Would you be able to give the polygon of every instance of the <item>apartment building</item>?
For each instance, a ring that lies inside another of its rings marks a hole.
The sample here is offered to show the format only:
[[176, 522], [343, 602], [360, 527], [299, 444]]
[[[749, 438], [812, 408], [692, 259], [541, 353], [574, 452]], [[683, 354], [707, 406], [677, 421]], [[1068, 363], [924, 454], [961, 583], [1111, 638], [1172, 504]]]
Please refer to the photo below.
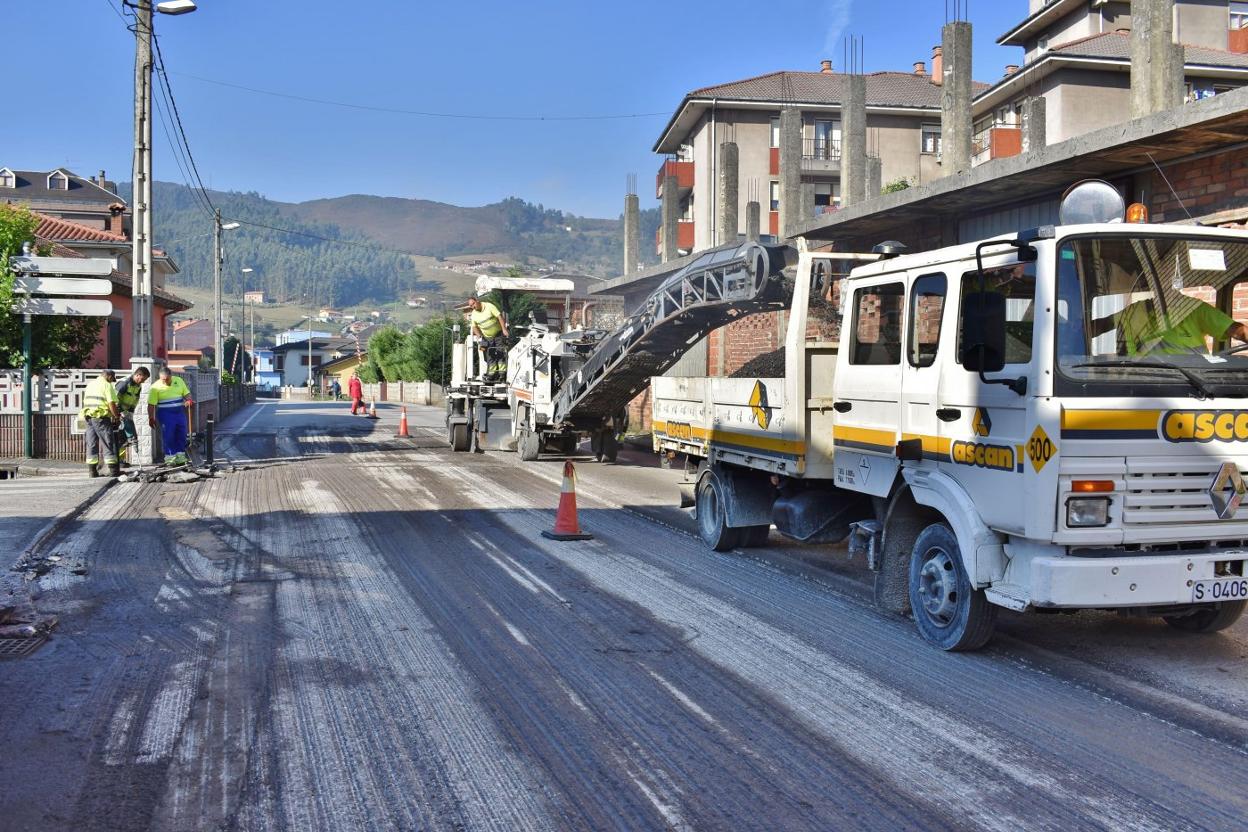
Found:
[[[1023, 49], [1023, 63], [1007, 67], [1003, 77], [976, 97], [974, 104], [974, 163], [980, 163], [1018, 152], [1023, 101], [1036, 96], [1045, 101], [1045, 136], [1049, 145], [1131, 119], [1131, 57], [1132, 3], [1119, 0], [1030, 0], [1027, 17], [997, 39], [999, 44]], [[1182, 45], [1186, 96], [1189, 101], [1198, 100], [1242, 86], [1248, 81], [1248, 0], [1174, 0], [1171, 21], [1173, 42]], [[1136, 1], [1137, 12], [1149, 3]]]
[[81, 177], [64, 168], [42, 171], [17, 170], [7, 167], [0, 167], [0, 202], [23, 205], [44, 215], [66, 220], [80, 226], [107, 232], [118, 237], [129, 237], [130, 209], [116, 193], [116, 184], [105, 179], [105, 173], [102, 169], [97, 177]]
[[[738, 216], [745, 218], [747, 202], [758, 201], [761, 207], [760, 230], [763, 237], [779, 235], [780, 189], [780, 108], [790, 106], [800, 109], [803, 117], [801, 174], [804, 217], [812, 217], [837, 209], [841, 202], [841, 148], [842, 106], [847, 94], [847, 75], [833, 71], [829, 60], [816, 72], [782, 71], [698, 89], [686, 94], [652, 149], [666, 157], [656, 176], [656, 197], [661, 198], [665, 183], [672, 176], [679, 190], [678, 252], [685, 253], [714, 246], [718, 237], [716, 194], [720, 147], [725, 141], [737, 144]], [[879, 160], [881, 184], [905, 180], [910, 184], [921, 184], [940, 177], [942, 55], [937, 47], [930, 73], [925, 62], [915, 62], [912, 72], [878, 72], [865, 75], [866, 96], [867, 154]], [[987, 89], [987, 84], [976, 84], [975, 91]]]

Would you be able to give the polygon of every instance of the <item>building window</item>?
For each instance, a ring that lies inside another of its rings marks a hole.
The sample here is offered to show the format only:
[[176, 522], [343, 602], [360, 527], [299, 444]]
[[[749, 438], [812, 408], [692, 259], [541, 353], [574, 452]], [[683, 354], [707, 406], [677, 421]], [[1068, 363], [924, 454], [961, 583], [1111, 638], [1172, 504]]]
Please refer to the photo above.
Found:
[[780, 118], [770, 118], [770, 148], [779, 148], [780, 144]]
[[815, 183], [814, 187], [815, 209], [815, 214], [818, 215], [831, 212], [839, 208], [840, 204], [840, 182], [831, 182], [829, 183]]
[[778, 211], [780, 203], [780, 182], [771, 180], [769, 188], [770, 211]]
[[814, 125], [814, 143], [807, 155], [813, 158], [823, 160], [834, 160], [840, 158], [841, 138], [841, 126], [839, 121], [825, 120], [815, 120]]
[[[315, 367], [320, 365], [322, 362], [322, 356], [318, 355], [313, 355], [311, 358], [311, 365]], [[309, 362], [309, 356], [305, 353], [300, 356], [300, 364], [303, 366], [308, 366]]]
[[16, 179], [15, 174], [10, 170], [6, 168], [0, 170], [0, 188], [16, 188]]
[[941, 124], [923, 124], [921, 128], [921, 152], [927, 154], [939, 154], [941, 151]]
[[68, 178], [63, 172], [55, 171], [48, 176], [47, 186], [49, 190], [68, 190]]
[[1036, 43], [1037, 50], [1042, 53], [1047, 52], [1049, 48], [1049, 37], [1047, 36], [1039, 37]]
[[1232, 0], [1229, 5], [1229, 28], [1233, 30], [1248, 28], [1248, 2], [1236, 2], [1236, 0]]

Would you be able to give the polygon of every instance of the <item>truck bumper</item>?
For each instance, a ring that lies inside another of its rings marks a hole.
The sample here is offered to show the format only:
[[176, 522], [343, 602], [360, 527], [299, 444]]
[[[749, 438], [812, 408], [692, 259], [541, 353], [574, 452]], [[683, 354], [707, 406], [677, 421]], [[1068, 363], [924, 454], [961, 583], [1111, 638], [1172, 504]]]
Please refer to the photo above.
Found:
[[1036, 607], [1059, 608], [1110, 608], [1140, 606], [1184, 605], [1193, 603], [1193, 587], [1196, 581], [1215, 579], [1215, 564], [1229, 562], [1240, 566], [1229, 571], [1242, 575], [1248, 550], [1228, 550], [1147, 556], [1107, 558], [1097, 557], [1037, 557], [1030, 561], [1029, 602]]

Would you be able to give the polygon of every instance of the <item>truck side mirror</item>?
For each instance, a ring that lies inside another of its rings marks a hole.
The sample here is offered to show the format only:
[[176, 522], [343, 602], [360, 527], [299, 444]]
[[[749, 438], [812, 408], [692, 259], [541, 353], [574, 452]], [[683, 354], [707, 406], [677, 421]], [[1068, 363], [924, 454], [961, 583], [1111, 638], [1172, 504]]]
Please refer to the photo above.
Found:
[[980, 291], [964, 294], [962, 302], [962, 335], [959, 359], [966, 370], [980, 374], [1000, 371], [1005, 365], [1006, 331], [1006, 298], [999, 293]]

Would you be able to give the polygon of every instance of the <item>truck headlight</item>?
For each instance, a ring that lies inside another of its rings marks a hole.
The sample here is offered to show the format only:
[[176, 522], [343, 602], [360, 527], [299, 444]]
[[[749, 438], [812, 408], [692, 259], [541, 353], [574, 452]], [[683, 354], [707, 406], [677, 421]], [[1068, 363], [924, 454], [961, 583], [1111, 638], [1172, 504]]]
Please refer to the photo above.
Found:
[[1072, 498], [1067, 500], [1067, 510], [1066, 525], [1073, 528], [1080, 527], [1096, 527], [1108, 525], [1109, 519], [1108, 511], [1110, 499], [1106, 497], [1098, 497], [1096, 498]]

